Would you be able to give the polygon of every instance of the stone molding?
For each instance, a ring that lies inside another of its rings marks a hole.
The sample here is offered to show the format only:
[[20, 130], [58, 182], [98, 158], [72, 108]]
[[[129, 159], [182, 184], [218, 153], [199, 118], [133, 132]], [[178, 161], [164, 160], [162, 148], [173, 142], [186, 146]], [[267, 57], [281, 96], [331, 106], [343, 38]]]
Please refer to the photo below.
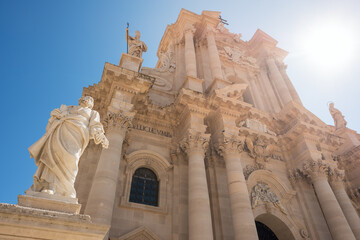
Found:
[[186, 134], [184, 138], [180, 141], [180, 147], [184, 152], [188, 154], [193, 151], [197, 151], [202, 152], [204, 155], [209, 144], [210, 134], [208, 134], [202, 133], [192, 129], [189, 129]]
[[132, 128], [132, 120], [135, 114], [134, 112], [128, 112], [120, 111], [119, 113], [109, 112], [103, 121], [104, 128], [106, 132], [107, 133], [108, 133], [114, 130], [117, 131], [122, 131], [126, 132], [128, 129]]

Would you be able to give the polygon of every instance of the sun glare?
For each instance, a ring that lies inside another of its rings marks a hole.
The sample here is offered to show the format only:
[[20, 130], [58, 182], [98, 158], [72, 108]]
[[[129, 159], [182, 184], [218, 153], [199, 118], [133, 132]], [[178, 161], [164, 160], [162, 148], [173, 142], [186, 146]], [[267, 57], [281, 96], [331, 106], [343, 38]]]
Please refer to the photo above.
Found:
[[303, 41], [305, 53], [310, 63], [321, 69], [318, 70], [326, 71], [329, 73], [333, 73], [344, 68], [348, 64], [350, 63], [355, 55], [357, 46], [355, 32], [351, 27], [339, 22], [332, 22], [328, 21], [323, 23], [316, 23], [303, 35], [304, 41]]

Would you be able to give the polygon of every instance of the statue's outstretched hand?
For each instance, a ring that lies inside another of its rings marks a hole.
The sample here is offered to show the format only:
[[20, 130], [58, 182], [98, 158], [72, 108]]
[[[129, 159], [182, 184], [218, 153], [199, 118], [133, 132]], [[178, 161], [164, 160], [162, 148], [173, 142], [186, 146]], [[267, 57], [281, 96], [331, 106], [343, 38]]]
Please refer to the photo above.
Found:
[[108, 139], [104, 136], [103, 141], [100, 143], [102, 143], [102, 147], [106, 149], [108, 148], [109, 144], [109, 143]]

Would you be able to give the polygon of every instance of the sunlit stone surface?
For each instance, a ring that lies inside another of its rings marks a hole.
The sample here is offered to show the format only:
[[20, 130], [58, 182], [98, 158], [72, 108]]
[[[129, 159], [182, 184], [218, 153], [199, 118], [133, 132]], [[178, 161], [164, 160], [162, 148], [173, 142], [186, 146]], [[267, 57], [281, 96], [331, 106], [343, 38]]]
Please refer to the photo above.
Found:
[[[360, 178], [360, 135], [346, 127], [346, 121], [340, 110], [331, 105], [329, 110], [334, 119], [334, 126], [327, 125], [304, 107], [286, 72], [286, 66], [283, 61], [288, 52], [277, 47], [277, 41], [259, 29], [249, 41], [243, 41], [239, 33], [231, 33], [221, 21], [220, 12], [204, 11], [199, 15], [182, 9], [175, 23], [167, 26], [158, 49], [159, 60], [155, 68], [141, 67], [143, 54], [147, 49], [139, 34], [129, 39], [129, 54], [123, 53], [119, 65], [106, 62], [100, 82], [83, 89], [83, 96], [94, 97], [94, 111], [98, 112], [110, 146], [106, 150], [91, 141], [82, 154], [75, 183], [76, 199], [49, 193], [41, 189], [19, 197], [19, 205], [0, 204], [0, 239], [60, 239], [169, 240], [241, 240], [258, 239], [266, 234], [272, 239], [289, 240], [293, 239], [350, 240], [360, 239], [359, 200]], [[33, 200], [37, 197], [44, 199], [41, 203]], [[47, 194], [52, 197], [45, 198], [37, 194]]]

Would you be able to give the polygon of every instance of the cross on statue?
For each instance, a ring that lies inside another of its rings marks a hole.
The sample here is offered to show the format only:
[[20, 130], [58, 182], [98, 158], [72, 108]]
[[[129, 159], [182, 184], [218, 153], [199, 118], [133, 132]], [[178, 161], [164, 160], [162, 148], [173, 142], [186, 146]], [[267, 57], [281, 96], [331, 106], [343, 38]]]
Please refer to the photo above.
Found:
[[228, 21], [224, 19], [220, 16], [222, 15], [219, 15], [220, 22], [224, 24], [225, 25], [230, 25], [226, 22]]

